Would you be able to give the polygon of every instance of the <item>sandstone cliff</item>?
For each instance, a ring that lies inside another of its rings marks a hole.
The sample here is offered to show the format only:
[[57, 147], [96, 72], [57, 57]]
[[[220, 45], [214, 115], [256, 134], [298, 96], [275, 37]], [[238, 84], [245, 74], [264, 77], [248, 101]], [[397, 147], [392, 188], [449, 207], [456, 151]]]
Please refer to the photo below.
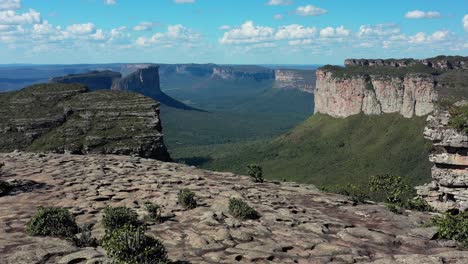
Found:
[[346, 67], [326, 66], [317, 70], [317, 82], [315, 90], [315, 112], [328, 114], [334, 117], [345, 117], [361, 113], [368, 115], [377, 115], [385, 113], [399, 113], [405, 117], [422, 116], [429, 114], [434, 110], [435, 103], [441, 98], [450, 98], [454, 97], [459, 99], [468, 97], [468, 70], [465, 66], [468, 62], [468, 57], [443, 58], [438, 57], [419, 61], [410, 59], [396, 60], [345, 60]]
[[298, 89], [306, 92], [313, 93], [315, 86], [315, 71], [311, 70], [299, 70], [283, 69], [275, 70], [275, 87], [281, 89]]
[[92, 71], [92, 72], [81, 74], [71, 74], [66, 76], [53, 78], [51, 79], [51, 83], [75, 84], [74, 83], [82, 84], [88, 87], [91, 91], [105, 89], [110, 89], [114, 82], [118, 81], [122, 76], [120, 73], [111, 71]]
[[[437, 110], [427, 118], [427, 125], [424, 132], [425, 137], [433, 142], [433, 150], [430, 156], [430, 161], [435, 164], [432, 170], [432, 182], [424, 186], [418, 187], [418, 194], [425, 198], [429, 204], [441, 211], [453, 210], [468, 211], [468, 135], [466, 131], [461, 131], [453, 128], [451, 124], [454, 117], [453, 111], [445, 110]], [[468, 101], [458, 103], [456, 107], [463, 107], [468, 110]], [[466, 127], [468, 127], [468, 123], [465, 116]]]
[[163, 141], [159, 116], [159, 104], [151, 99], [138, 94], [105, 90], [89, 92], [86, 87], [79, 85], [53, 84], [45, 84], [32, 86], [19, 91], [0, 94], [0, 151], [7, 152], [15, 150], [46, 151], [62, 153], [67, 152], [79, 154], [98, 153], [133, 155], [164, 160], [170, 159]]
[[215, 77], [227, 80], [246, 79], [251, 79], [256, 81], [271, 80], [275, 79], [275, 74], [274, 70], [258, 66], [217, 66], [213, 68], [213, 77]]
[[[78, 248], [69, 241], [51, 237], [32, 237], [25, 234], [25, 225], [34, 214], [38, 206], [68, 207], [76, 217], [78, 224], [93, 223], [92, 234], [99, 239], [105, 232], [101, 222], [103, 209], [109, 206], [125, 206], [136, 211], [141, 219], [145, 218], [144, 201], [150, 201], [162, 206], [163, 223], [148, 223], [147, 234], [160, 239], [166, 247], [172, 263], [318, 263], [371, 263], [378, 264], [439, 263], [468, 263], [468, 252], [455, 249], [453, 241], [436, 240], [437, 229], [421, 227], [433, 216], [429, 213], [407, 211], [400, 215], [392, 213], [383, 205], [354, 205], [347, 197], [319, 192], [314, 186], [291, 183], [268, 182], [257, 184], [245, 176], [205, 171], [182, 165], [132, 157], [105, 155], [63, 155], [19, 153], [0, 154], [0, 160], [5, 164], [1, 178], [16, 187], [9, 195], [0, 197], [0, 247], [1, 262], [6, 264], [57, 263], [111, 263], [102, 248]], [[255, 220], [240, 220], [229, 213], [229, 201], [231, 197], [241, 198], [260, 213], [260, 218]], [[194, 192], [199, 206], [191, 210], [184, 209], [177, 201], [177, 193], [184, 188], [188, 188]]]

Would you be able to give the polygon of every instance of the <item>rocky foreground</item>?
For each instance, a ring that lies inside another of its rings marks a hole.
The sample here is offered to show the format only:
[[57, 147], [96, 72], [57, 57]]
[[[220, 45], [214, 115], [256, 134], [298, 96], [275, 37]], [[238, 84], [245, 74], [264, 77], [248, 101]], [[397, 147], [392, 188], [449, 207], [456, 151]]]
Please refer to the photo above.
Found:
[[[248, 177], [230, 174], [205, 171], [182, 165], [134, 157], [97, 155], [82, 156], [72, 155], [15, 153], [0, 155], [0, 161], [5, 164], [1, 178], [17, 186], [8, 196], [0, 197], [0, 254], [2, 263], [110, 263], [101, 247], [81, 249], [66, 241], [54, 238], [32, 237], [25, 234], [25, 224], [35, 213], [38, 206], [68, 207], [76, 217], [79, 224], [94, 222], [93, 235], [100, 239], [105, 231], [100, 223], [103, 209], [107, 206], [127, 206], [137, 211], [140, 217], [144, 218], [143, 201], [147, 200], [163, 205], [164, 222], [149, 226], [147, 233], [160, 239], [166, 247], [172, 260], [181, 263], [354, 263], [468, 263], [468, 251], [458, 251], [453, 241], [435, 240], [436, 230], [421, 226], [433, 216], [429, 213], [407, 212], [403, 215], [397, 215], [390, 212], [382, 205], [364, 205], [354, 206], [346, 197], [333, 194], [322, 193], [313, 186], [290, 183], [253, 183]], [[258, 220], [241, 221], [228, 214], [228, 200], [232, 197], [241, 197], [261, 214]], [[177, 204], [177, 192], [183, 188], [188, 188], [196, 193], [199, 207], [187, 211]]]

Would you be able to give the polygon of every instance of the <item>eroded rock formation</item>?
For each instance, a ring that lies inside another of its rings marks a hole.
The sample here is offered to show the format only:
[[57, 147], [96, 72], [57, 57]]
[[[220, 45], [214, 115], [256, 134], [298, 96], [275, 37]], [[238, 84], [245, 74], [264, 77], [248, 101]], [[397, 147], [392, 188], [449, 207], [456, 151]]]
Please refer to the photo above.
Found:
[[[408, 211], [401, 215], [393, 214], [383, 205], [354, 205], [347, 197], [319, 192], [314, 186], [291, 183], [254, 183], [246, 176], [206, 171], [182, 165], [126, 156], [98, 155], [60, 155], [48, 154], [12, 153], [0, 155], [0, 160], [5, 164], [1, 178], [13, 184], [15, 188], [9, 195], [0, 197], [0, 250], [1, 262], [7, 264], [54, 263], [111, 263], [102, 248], [78, 248], [69, 241], [51, 237], [32, 237], [25, 234], [25, 225], [40, 206], [68, 207], [76, 217], [78, 224], [96, 223], [92, 228], [92, 235], [98, 239], [103, 237], [105, 231], [101, 223], [103, 210], [108, 206], [126, 206], [136, 211], [141, 219], [145, 218], [144, 201], [150, 201], [162, 206], [162, 215], [166, 221], [159, 223], [148, 223], [147, 234], [160, 239], [167, 249], [170, 259], [176, 263], [319, 263], [373, 263], [377, 264], [430, 263], [467, 263], [468, 251], [457, 250], [453, 241], [436, 240], [437, 229], [421, 226], [433, 216], [429, 213], [413, 212]], [[260, 213], [260, 218], [255, 220], [239, 220], [229, 213], [228, 204], [231, 197], [241, 198]], [[177, 203], [177, 193], [184, 188], [194, 191], [199, 207], [188, 211]]]
[[312, 70], [295, 70], [283, 69], [275, 70], [275, 87], [281, 89], [296, 89], [311, 93], [313, 93], [315, 86], [315, 72]]
[[[433, 142], [433, 150], [430, 156], [430, 161], [434, 163], [432, 170], [432, 177], [433, 181], [429, 184], [417, 188], [419, 195], [426, 199], [431, 206], [441, 211], [453, 210], [468, 211], [468, 135], [463, 131], [459, 131], [450, 126], [451, 114], [449, 110], [438, 110], [428, 117], [427, 124], [424, 133], [425, 137]], [[468, 101], [458, 103], [459, 106], [464, 105], [468, 105]]]
[[114, 83], [119, 80], [122, 76], [120, 73], [111, 71], [92, 71], [92, 72], [81, 74], [71, 74], [66, 76], [53, 78], [51, 79], [51, 83], [75, 84], [74, 83], [82, 84], [88, 87], [92, 91], [104, 89], [110, 89]]
[[43, 84], [32, 86], [16, 92], [4, 93], [0, 94], [0, 151], [7, 152], [15, 150], [65, 152], [80, 154], [99, 153], [132, 155], [163, 160], [170, 160], [163, 140], [162, 130], [159, 115], [159, 103], [147, 97], [138, 94], [118, 91], [102, 90], [89, 93], [86, 87], [79, 85], [55, 84]]
[[409, 74], [403, 77], [393, 76], [359, 74], [352, 76], [336, 76], [335, 72], [325, 69], [320, 69], [316, 71], [317, 81], [315, 92], [315, 112], [327, 114], [336, 117], [346, 117], [361, 113], [368, 115], [376, 115], [384, 113], [401, 113], [404, 117], [421, 116], [426, 115], [433, 111], [435, 103], [438, 97], [435, 87], [435, 81], [432, 76], [423, 74]]
[[262, 67], [256, 66], [217, 66], [213, 68], [213, 77], [216, 77], [227, 80], [246, 79], [250, 79], [258, 81], [269, 80], [275, 80], [275, 74], [274, 70]]
[[380, 67], [384, 66], [397, 68], [404, 67], [402, 68], [414, 66], [420, 64], [436, 69], [444, 70], [451, 69], [468, 69], [468, 58], [460, 56], [440, 56], [421, 60], [411, 59], [409, 58], [407, 59], [349, 59], [345, 60], [345, 66], [355, 66], [376, 67]]

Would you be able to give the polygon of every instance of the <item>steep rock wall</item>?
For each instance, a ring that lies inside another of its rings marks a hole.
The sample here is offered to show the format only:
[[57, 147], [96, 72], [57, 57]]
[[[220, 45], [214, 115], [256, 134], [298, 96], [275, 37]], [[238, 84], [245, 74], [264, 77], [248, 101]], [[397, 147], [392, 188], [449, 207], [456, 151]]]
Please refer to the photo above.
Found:
[[315, 86], [315, 75], [314, 71], [310, 70], [306, 71], [307, 70], [297, 70], [279, 69], [275, 71], [275, 87], [281, 89], [296, 89], [311, 93], [313, 93]]
[[428, 114], [433, 111], [435, 102], [437, 99], [437, 93], [435, 89], [435, 82], [432, 76], [421, 74], [409, 74], [403, 77], [391, 76], [369, 75], [343, 76], [335, 76], [334, 72], [323, 69], [319, 69], [316, 73], [317, 81], [315, 91], [315, 112], [327, 114], [336, 117], [346, 117], [361, 113], [368, 115], [387, 113], [400, 113], [405, 117], [422, 116]]
[[120, 79], [122, 75], [120, 73], [111, 71], [92, 71], [92, 72], [81, 74], [73, 74], [61, 77], [52, 78], [51, 81], [53, 83], [57, 83], [70, 84], [77, 83], [82, 84], [88, 87], [92, 91], [104, 89], [110, 89], [114, 83]]

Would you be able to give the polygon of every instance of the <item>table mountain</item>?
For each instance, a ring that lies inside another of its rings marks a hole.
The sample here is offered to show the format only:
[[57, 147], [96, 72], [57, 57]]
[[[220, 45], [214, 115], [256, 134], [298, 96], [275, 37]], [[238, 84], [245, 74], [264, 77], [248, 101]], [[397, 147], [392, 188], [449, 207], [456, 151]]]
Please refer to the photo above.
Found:
[[51, 83], [56, 83], [71, 84], [76, 83], [84, 85], [88, 87], [92, 91], [104, 89], [110, 89], [114, 82], [120, 79], [122, 76], [120, 73], [111, 71], [92, 71], [88, 73], [78, 74], [72, 74], [61, 77], [56, 77], [51, 79]]

